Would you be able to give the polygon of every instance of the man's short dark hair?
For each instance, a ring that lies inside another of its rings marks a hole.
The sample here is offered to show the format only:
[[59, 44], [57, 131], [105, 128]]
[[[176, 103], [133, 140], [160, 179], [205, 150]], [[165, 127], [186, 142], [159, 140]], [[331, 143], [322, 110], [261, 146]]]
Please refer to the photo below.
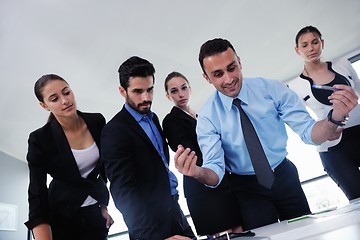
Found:
[[126, 91], [129, 85], [129, 78], [132, 77], [145, 77], [152, 76], [155, 82], [154, 73], [155, 75], [155, 69], [152, 63], [151, 63], [147, 60], [136, 56], [132, 56], [121, 64], [118, 70], [119, 76], [120, 84]]
[[230, 42], [228, 40], [220, 38], [216, 38], [214, 39], [206, 41], [202, 46], [201, 45], [199, 56], [199, 62], [202, 69], [205, 74], [206, 74], [203, 62], [204, 58], [215, 55], [221, 53], [225, 51], [229, 48], [231, 48], [234, 52], [236, 55], [236, 52], [234, 48]]

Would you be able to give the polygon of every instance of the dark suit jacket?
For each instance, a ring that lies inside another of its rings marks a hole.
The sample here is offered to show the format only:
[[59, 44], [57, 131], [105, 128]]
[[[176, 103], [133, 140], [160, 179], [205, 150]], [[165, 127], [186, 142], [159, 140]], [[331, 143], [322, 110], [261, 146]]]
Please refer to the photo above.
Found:
[[[122, 214], [129, 231], [129, 235], [131, 239], [148, 239], [159, 240], [172, 236], [171, 229], [171, 212], [172, 202], [170, 192], [170, 184], [167, 169], [164, 164], [161, 157], [144, 131], [139, 124], [127, 110], [124, 106], [104, 128], [102, 134], [102, 154], [104, 161], [107, 175], [111, 183], [110, 190], [116, 206]], [[168, 148], [164, 137], [163, 136], [164, 150], [167, 161], [169, 161]], [[162, 135], [162, 131], [157, 116], [154, 114], [153, 120]]]
[[[197, 165], [201, 167], [203, 160], [201, 151], [197, 141], [196, 128], [196, 120], [177, 107], [173, 107], [170, 113], [165, 116], [162, 123], [163, 127], [164, 133], [168, 141], [170, 147], [175, 153], [179, 144], [183, 145], [185, 148], [189, 148], [195, 152], [197, 156]], [[186, 198], [199, 194], [205, 191], [210, 191], [211, 189], [205, 186], [193, 178], [184, 176], [184, 193]]]
[[[28, 149], [27, 158], [30, 174], [30, 180], [28, 192], [29, 196], [29, 220], [24, 224], [30, 229], [41, 223], [48, 223], [54, 214], [59, 214], [70, 217], [78, 210], [88, 195], [92, 196], [95, 199], [102, 205], [108, 205], [109, 195], [104, 179], [106, 179], [105, 173], [102, 165], [102, 161], [98, 161], [97, 165], [86, 179], [81, 176], [74, 157], [65, 135], [58, 121], [54, 118], [47, 124], [30, 134], [28, 142]], [[101, 131], [105, 123], [105, 119], [100, 113], [82, 113], [78, 111], [78, 113], [85, 121], [89, 130], [97, 145], [100, 149], [100, 139]], [[51, 175], [53, 179], [48, 190], [46, 181], [47, 174]], [[103, 176], [98, 177], [101, 171]]]

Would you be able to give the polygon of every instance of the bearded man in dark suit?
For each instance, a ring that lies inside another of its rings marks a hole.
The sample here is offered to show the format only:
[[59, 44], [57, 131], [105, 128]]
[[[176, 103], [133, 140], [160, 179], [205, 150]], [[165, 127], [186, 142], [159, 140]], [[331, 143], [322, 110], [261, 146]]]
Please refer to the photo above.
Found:
[[120, 93], [125, 99], [125, 103], [123, 107], [104, 128], [102, 134], [102, 156], [104, 160], [107, 175], [111, 183], [110, 190], [116, 206], [122, 214], [128, 229], [130, 239], [144, 239], [148, 240], [171, 239], [191, 239], [194, 235], [178, 203], [177, 179], [169, 169], [169, 150], [157, 117], [151, 110], [153, 95], [155, 70], [152, 64], [146, 60], [135, 56], [128, 59], [119, 67]]

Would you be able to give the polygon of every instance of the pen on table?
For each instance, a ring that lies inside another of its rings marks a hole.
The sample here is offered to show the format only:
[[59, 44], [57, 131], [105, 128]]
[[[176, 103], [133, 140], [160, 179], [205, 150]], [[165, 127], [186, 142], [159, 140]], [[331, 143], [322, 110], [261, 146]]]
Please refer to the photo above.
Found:
[[290, 219], [286, 222], [290, 223], [298, 221], [309, 218], [309, 216], [308, 215], [304, 215], [304, 216], [297, 217], [292, 219]]
[[327, 90], [332, 91], [336, 91], [339, 90], [335, 88], [330, 86], [323, 85], [319, 85], [313, 84], [312, 86], [313, 88]]

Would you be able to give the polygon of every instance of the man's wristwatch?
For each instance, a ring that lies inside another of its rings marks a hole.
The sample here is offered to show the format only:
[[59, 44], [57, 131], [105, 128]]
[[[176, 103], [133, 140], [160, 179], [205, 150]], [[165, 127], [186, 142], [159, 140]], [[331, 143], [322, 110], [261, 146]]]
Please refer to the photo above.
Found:
[[337, 121], [332, 118], [333, 109], [331, 109], [328, 114], [327, 116], [327, 120], [332, 123], [339, 126], [344, 126], [348, 120], [349, 116], [350, 115], [346, 115], [342, 121]]

